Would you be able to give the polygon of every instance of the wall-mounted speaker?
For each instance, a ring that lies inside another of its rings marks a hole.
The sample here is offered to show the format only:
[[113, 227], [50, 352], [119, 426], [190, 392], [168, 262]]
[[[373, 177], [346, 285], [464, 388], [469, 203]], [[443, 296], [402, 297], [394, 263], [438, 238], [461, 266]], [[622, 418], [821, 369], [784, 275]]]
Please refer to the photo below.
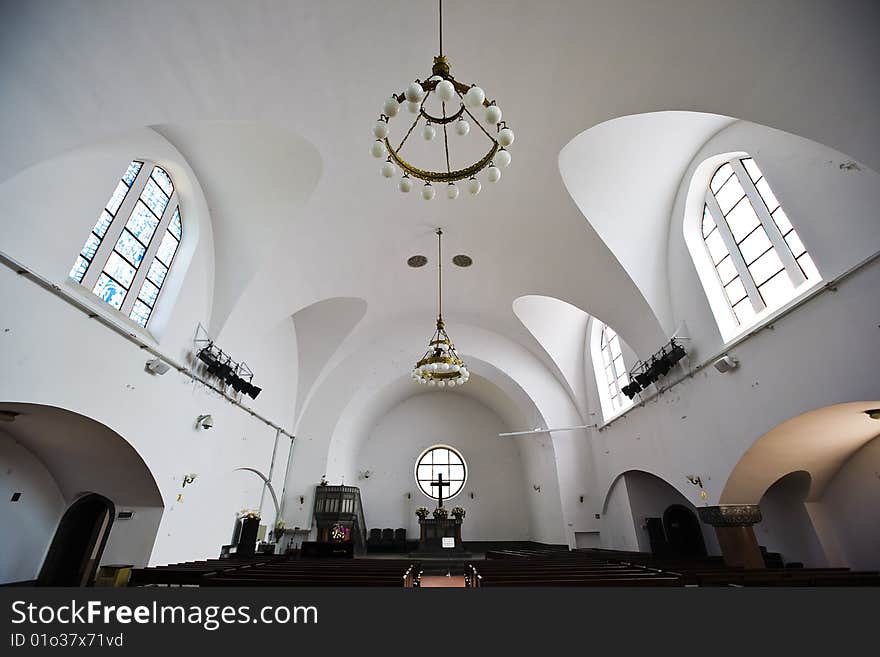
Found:
[[724, 373], [735, 369], [738, 365], [738, 361], [726, 354], [725, 354], [713, 363], [713, 367], [719, 372]]
[[154, 374], [161, 375], [165, 374], [170, 368], [170, 366], [159, 358], [155, 358], [146, 362], [146, 370]]

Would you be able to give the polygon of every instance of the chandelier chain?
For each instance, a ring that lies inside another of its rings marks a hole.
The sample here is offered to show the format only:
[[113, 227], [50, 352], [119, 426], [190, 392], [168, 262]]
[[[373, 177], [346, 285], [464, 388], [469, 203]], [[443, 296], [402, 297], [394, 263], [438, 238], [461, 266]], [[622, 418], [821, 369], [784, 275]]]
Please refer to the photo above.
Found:
[[438, 239], [438, 321], [442, 321], [442, 229], [438, 228], [436, 232]]
[[[443, 125], [444, 139], [444, 144], [446, 161], [447, 173], [451, 173], [448, 142], [447, 123], [444, 121]], [[442, 104], [442, 111], [444, 120], [447, 118], [446, 112], [445, 101]]]
[[395, 151], [400, 152], [404, 144], [416, 126], [422, 115], [419, 113], [411, 126]]
[[439, 19], [438, 23], [439, 27], [439, 46], [440, 54], [442, 57], [443, 53], [442, 26], [442, 0], [438, 0], [439, 10]]
[[464, 100], [459, 92], [458, 95], [462, 99], [464, 112], [467, 114], [488, 138], [492, 143], [497, 143], [497, 140], [492, 137], [488, 132], [482, 125], [478, 119], [472, 114], [464, 104]]

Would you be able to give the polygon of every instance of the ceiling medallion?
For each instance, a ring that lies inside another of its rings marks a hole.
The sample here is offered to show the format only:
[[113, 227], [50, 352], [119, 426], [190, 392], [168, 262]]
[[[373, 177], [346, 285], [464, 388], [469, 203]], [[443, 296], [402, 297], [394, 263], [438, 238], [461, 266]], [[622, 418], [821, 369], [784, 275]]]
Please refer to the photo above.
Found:
[[468, 381], [470, 374], [465, 364], [458, 355], [446, 331], [442, 315], [442, 255], [441, 248], [442, 230], [438, 228], [436, 232], [438, 239], [438, 315], [436, 325], [436, 330], [429, 341], [428, 349], [412, 370], [411, 377], [420, 384], [432, 387], [451, 388], [457, 385], [462, 385]]
[[[404, 173], [398, 185], [401, 192], [411, 192], [414, 177], [423, 181], [422, 198], [429, 201], [435, 197], [435, 189], [431, 183], [447, 183], [447, 198], [456, 199], [460, 193], [455, 181], [467, 180], [467, 190], [474, 196], [483, 188], [477, 175], [485, 169], [488, 182], [498, 182], [501, 178], [501, 169], [509, 165], [511, 158], [508, 148], [516, 136], [502, 119], [502, 113], [495, 101], [487, 99], [482, 88], [458, 82], [450, 73], [451, 67], [443, 53], [442, 42], [442, 0], [439, 0], [440, 12], [440, 55], [435, 57], [431, 75], [425, 82], [417, 79], [401, 93], [394, 94], [386, 100], [378, 120], [373, 129], [374, 140], [370, 153], [377, 158], [387, 158], [380, 171], [385, 178], [393, 178], [400, 168]], [[402, 157], [403, 146], [423, 118], [422, 138], [427, 141], [433, 141], [441, 129], [446, 165], [445, 172], [419, 168]], [[452, 128], [458, 138], [463, 138], [471, 132], [472, 122], [488, 140], [488, 150], [478, 161], [459, 169], [452, 169], [450, 162], [450, 147], [448, 129]], [[390, 120], [400, 112], [402, 103], [415, 118], [395, 148], [390, 141]], [[488, 130], [474, 114], [481, 111]]]

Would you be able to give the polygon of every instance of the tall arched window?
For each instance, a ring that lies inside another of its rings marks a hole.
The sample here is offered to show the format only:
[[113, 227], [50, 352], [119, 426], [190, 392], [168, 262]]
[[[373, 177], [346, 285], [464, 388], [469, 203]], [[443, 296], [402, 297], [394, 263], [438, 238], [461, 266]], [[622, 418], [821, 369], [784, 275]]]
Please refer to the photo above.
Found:
[[592, 334], [592, 350], [593, 362], [599, 396], [604, 418], [607, 419], [625, 410], [634, 402], [622, 393], [622, 388], [629, 384], [629, 378], [621, 348], [620, 338], [612, 328], [594, 318]]
[[743, 329], [759, 320], [758, 315], [778, 308], [795, 297], [799, 291], [822, 279], [811, 258], [759, 168], [752, 157], [737, 157], [726, 162], [715, 171], [706, 193], [701, 226], [701, 234], [717, 277], [717, 281], [736, 324]]
[[182, 226], [177, 197], [172, 180], [165, 170], [147, 161], [132, 161], [119, 182], [86, 241], [69, 274], [70, 278], [86, 287], [116, 310], [121, 312], [144, 328], [156, 304], [182, 237]]

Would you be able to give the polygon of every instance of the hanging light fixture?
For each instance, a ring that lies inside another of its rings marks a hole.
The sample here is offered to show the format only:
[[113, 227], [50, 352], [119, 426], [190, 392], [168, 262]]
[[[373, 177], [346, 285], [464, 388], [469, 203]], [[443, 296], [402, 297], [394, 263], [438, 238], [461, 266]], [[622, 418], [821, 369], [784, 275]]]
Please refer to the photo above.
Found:
[[442, 315], [442, 230], [438, 228], [436, 232], [438, 239], [438, 315], [436, 325], [436, 329], [429, 342], [427, 351], [416, 364], [411, 374], [412, 378], [420, 384], [427, 385], [431, 387], [451, 388], [457, 385], [462, 385], [468, 381], [470, 374], [465, 364], [458, 355], [446, 331]]
[[[401, 93], [393, 94], [386, 100], [378, 120], [373, 129], [374, 140], [370, 153], [377, 158], [387, 158], [381, 168], [382, 175], [387, 178], [393, 178], [399, 169], [404, 171], [397, 188], [406, 194], [413, 189], [413, 177], [425, 181], [421, 193], [423, 199], [430, 200], [436, 196], [432, 183], [447, 183], [447, 199], [453, 200], [459, 196], [457, 181], [467, 180], [467, 190], [472, 195], [478, 194], [483, 186], [476, 175], [486, 169], [486, 179], [493, 183], [501, 180], [501, 169], [509, 165], [511, 158], [508, 148], [516, 136], [502, 119], [502, 111], [495, 101], [487, 99], [484, 91], [479, 86], [460, 83], [450, 74], [451, 66], [443, 53], [442, 34], [442, 0], [438, 0], [439, 14], [440, 55], [435, 57], [431, 76], [424, 81], [417, 79]], [[434, 141], [441, 129], [445, 154], [446, 171], [436, 171], [416, 167], [405, 160], [401, 154], [404, 145], [419, 123], [424, 119], [422, 137], [427, 141]], [[489, 150], [478, 161], [459, 169], [452, 169], [448, 129], [452, 126], [457, 138], [463, 138], [471, 133], [471, 122], [478, 128], [473, 134], [482, 133], [489, 141]], [[390, 140], [390, 120], [400, 113], [402, 104], [416, 117], [395, 149]], [[488, 130], [475, 114], [481, 114]], [[432, 111], [425, 107], [431, 97]]]

